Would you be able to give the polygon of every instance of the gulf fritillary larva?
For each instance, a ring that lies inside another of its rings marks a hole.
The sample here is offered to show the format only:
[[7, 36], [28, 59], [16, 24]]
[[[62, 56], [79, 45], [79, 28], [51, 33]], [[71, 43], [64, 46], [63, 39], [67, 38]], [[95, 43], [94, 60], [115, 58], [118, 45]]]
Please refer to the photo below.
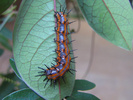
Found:
[[68, 34], [70, 34], [68, 31], [68, 24], [72, 23], [73, 22], [68, 22], [68, 21], [67, 17], [71, 10], [66, 14], [65, 13], [66, 8], [64, 11], [61, 11], [61, 6], [60, 8], [60, 12], [54, 11], [55, 13], [54, 15], [56, 20], [57, 26], [55, 28], [56, 35], [56, 39], [54, 39], [54, 40], [57, 45], [57, 49], [56, 47], [55, 51], [57, 54], [57, 58], [55, 60], [57, 64], [55, 66], [53, 63], [53, 66], [49, 68], [46, 64], [45, 66], [48, 68], [46, 69], [39, 67], [37, 68], [44, 70], [42, 71], [38, 72], [43, 74], [39, 75], [36, 76], [44, 76], [45, 74], [46, 78], [42, 81], [48, 80], [47, 81], [44, 87], [46, 86], [49, 80], [51, 80], [51, 85], [53, 80], [55, 85], [56, 83], [56, 81], [60, 78], [62, 78], [65, 83], [64, 78], [64, 76], [66, 72], [71, 72], [69, 73], [74, 74], [70, 71], [75, 71], [74, 69], [70, 69], [70, 62], [74, 62], [72, 61], [70, 61], [76, 57], [72, 58], [70, 57], [70, 53], [74, 51], [75, 50], [71, 50], [71, 52], [68, 47], [68, 43], [69, 45], [72, 41], [69, 42], [68, 38], [67, 37]]

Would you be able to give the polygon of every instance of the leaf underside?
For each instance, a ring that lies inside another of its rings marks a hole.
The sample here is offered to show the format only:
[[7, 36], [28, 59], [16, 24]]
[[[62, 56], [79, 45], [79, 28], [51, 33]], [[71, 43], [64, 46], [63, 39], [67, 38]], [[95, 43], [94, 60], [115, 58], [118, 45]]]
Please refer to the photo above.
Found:
[[[37, 72], [42, 71], [37, 67], [47, 68], [43, 65], [45, 64], [50, 67], [51, 67], [51, 63], [57, 64], [52, 60], [58, 55], [54, 52], [52, 52], [56, 49], [56, 45], [54, 42], [54, 38], [56, 38], [56, 35], [54, 31], [53, 32], [55, 25], [54, 10], [54, 4], [53, 0], [44, 0], [40, 1], [34, 0], [23, 0], [23, 1], [20, 7], [18, 15], [16, 20], [13, 37], [13, 42], [14, 58], [16, 63], [17, 69], [20, 75], [26, 84], [34, 91], [39, 95], [44, 98], [48, 100], [59, 100], [67, 96], [70, 96], [73, 88], [74, 84], [75, 75], [71, 75], [70, 73], [65, 73], [65, 78], [66, 84], [64, 83], [62, 79], [60, 79], [60, 83], [61, 95], [59, 92], [59, 84], [56, 84], [55, 89], [52, 85], [51, 87], [49, 81], [47, 85], [44, 89], [44, 86], [46, 82], [42, 82], [45, 77], [46, 76], [38, 77], [34, 77], [40, 73]], [[56, 1], [57, 5], [57, 11], [59, 11], [60, 5], [64, 7], [65, 5], [65, 0], [58, 0]], [[74, 69], [74, 64], [73, 65], [72, 63], [70, 67]], [[70, 46], [70, 50], [72, 50], [71, 44]], [[69, 40], [71, 39], [69, 35]], [[70, 56], [73, 57], [73, 55]]]
[[133, 31], [133, 11], [130, 4], [129, 0], [77, 0], [80, 8], [89, 25], [101, 36], [112, 43], [120, 47], [125, 49], [130, 50], [132, 49], [132, 45]]

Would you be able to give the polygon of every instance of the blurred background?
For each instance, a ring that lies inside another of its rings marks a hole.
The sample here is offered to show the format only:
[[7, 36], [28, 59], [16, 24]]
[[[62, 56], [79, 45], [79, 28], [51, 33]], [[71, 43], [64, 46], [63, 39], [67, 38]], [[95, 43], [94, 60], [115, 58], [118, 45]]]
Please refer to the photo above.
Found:
[[[87, 91], [87, 93], [91, 93], [95, 95], [101, 99], [102, 100], [132, 100], [133, 96], [133, 65], [133, 52], [131, 51], [127, 51], [116, 46], [110, 43], [96, 34], [84, 19], [79, 11], [78, 6], [76, 2], [72, 0], [67, 0], [68, 9], [74, 8], [72, 9], [74, 9], [71, 14], [70, 12], [69, 20], [72, 21], [77, 21], [71, 24], [70, 25], [70, 29], [76, 32], [77, 33], [72, 34], [72, 39], [76, 41], [72, 43], [73, 45], [73, 49], [77, 49], [78, 50], [74, 52], [74, 55], [79, 57], [76, 60], [76, 79], [83, 79], [88, 80], [96, 84], [95, 88], [89, 91]], [[7, 28], [6, 31], [8, 34], [6, 36], [1, 35], [1, 34], [5, 33], [5, 29], [4, 31], [0, 31], [0, 85], [0, 97], [4, 96], [6, 93], [6, 95], [15, 90], [17, 90], [21, 88], [26, 87], [19, 79], [19, 82], [15, 74], [10, 74], [13, 72], [11, 68], [9, 63], [9, 59], [13, 57], [13, 53], [11, 48], [12, 44], [12, 38], [11, 34], [13, 31], [16, 15], [15, 15], [10, 18], [10, 20], [6, 23], [5, 27]], [[15, 9], [15, 11], [17, 11], [19, 7], [21, 0], [17, 0], [17, 2], [13, 5], [17, 5]], [[1, 17], [0, 15], [1, 23], [2, 23], [4, 17], [5, 19], [7, 15], [2, 15]], [[2, 83], [5, 82], [8, 84], [4, 89]], [[10, 88], [9, 83], [13, 84], [14, 87]], [[11, 81], [16, 79], [15, 83]], [[5, 94], [1, 94], [4, 92], [5, 90]], [[8, 28], [8, 32], [7, 31]]]
[[[73, 48], [78, 50], [74, 52], [74, 55], [79, 57], [76, 60], [76, 71], [77, 69], [76, 78], [79, 79], [85, 79], [90, 81], [96, 84], [96, 87], [90, 91], [87, 92], [90, 93], [94, 94], [100, 98], [102, 100], [132, 100], [133, 96], [133, 71], [133, 52], [122, 49], [110, 43], [95, 33], [93, 31], [89, 26], [85, 20], [81, 20], [81, 24], [80, 31], [77, 33], [72, 35], [72, 38], [77, 41], [73, 42]], [[74, 23], [74, 24], [69, 27], [76, 29], [76, 23]], [[92, 47], [92, 39], [95, 39], [93, 46], [93, 52], [91, 51]], [[86, 71], [89, 70], [87, 76], [86, 74]], [[91, 53], [93, 53], [93, 56], [90, 57]], [[94, 34], [95, 34], [95, 36], [91, 35]], [[86, 75], [86, 76], [85, 78], [84, 75]], [[90, 64], [90, 62], [91, 63], [91, 67]], [[92, 60], [93, 58], [93, 62]]]

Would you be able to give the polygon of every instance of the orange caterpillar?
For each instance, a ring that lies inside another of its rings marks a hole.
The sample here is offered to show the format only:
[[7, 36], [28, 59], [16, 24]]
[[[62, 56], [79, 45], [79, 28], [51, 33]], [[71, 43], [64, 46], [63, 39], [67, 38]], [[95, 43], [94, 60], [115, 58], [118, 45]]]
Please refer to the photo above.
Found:
[[56, 61], [57, 64], [56, 65], [52, 64], [54, 65], [50, 68], [49, 67], [45, 65], [48, 68], [46, 69], [39, 67], [37, 68], [44, 70], [42, 71], [38, 72], [43, 74], [39, 75], [36, 76], [44, 76], [45, 74], [46, 78], [42, 81], [48, 80], [47, 81], [44, 87], [46, 86], [49, 80], [51, 80], [51, 85], [52, 83], [53, 80], [55, 84], [56, 82], [56, 80], [60, 78], [61, 76], [63, 80], [65, 83], [64, 78], [65, 77], [63, 77], [66, 72], [68, 71], [72, 74], [74, 74], [70, 71], [75, 71], [74, 69], [70, 69], [70, 62], [73, 62], [70, 60], [75, 58], [71, 58], [70, 55], [70, 54], [73, 50], [71, 51], [69, 50], [68, 45], [70, 42], [68, 40], [67, 35], [69, 34], [68, 31], [68, 24], [71, 24], [68, 21], [67, 16], [70, 11], [66, 14], [63, 13], [66, 11], [62, 12], [56, 12], [55, 10], [55, 15], [54, 15], [56, 19], [57, 26], [55, 27], [56, 35], [56, 39], [54, 40], [57, 45], [57, 47], [55, 51], [57, 53], [57, 57], [55, 61]]

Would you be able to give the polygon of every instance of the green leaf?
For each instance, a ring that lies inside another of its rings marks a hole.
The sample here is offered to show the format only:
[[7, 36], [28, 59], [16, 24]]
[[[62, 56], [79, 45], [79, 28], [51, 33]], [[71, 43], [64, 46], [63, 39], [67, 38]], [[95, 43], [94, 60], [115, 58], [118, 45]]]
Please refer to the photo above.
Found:
[[15, 62], [13, 58], [10, 58], [9, 62], [10, 60], [10, 64], [15, 73], [18, 77], [20, 80], [21, 78], [21, 76], [20, 76], [15, 64]]
[[5, 37], [11, 40], [12, 40], [12, 32], [8, 29], [5, 27], [4, 26], [0, 32], [0, 34], [1, 34]]
[[5, 10], [9, 8], [10, 6], [14, 1], [15, 0], [1, 0], [0, 3], [0, 14], [2, 14]]
[[13, 12], [14, 8], [15, 10], [17, 6], [15, 5], [14, 5], [9, 8], [11, 9], [7, 9], [4, 13], [3, 11], [2, 15], [6, 15]]
[[[43, 65], [46, 64], [47, 66], [51, 66], [51, 63], [56, 63], [52, 60], [57, 57], [57, 53], [53, 52], [56, 48], [56, 44], [57, 43], [53, 42], [56, 37], [56, 35], [54, 31], [53, 32], [55, 25], [54, 10], [54, 1], [52, 0], [42, 0], [41, 2], [36, 0], [23, 0], [19, 10], [15, 25], [13, 39], [13, 49], [15, 62], [19, 73], [25, 83], [33, 90], [42, 97], [47, 99], [48, 100], [54, 100], [52, 99], [60, 100], [60, 99], [71, 95], [73, 88], [75, 80], [75, 72], [73, 76], [69, 73], [65, 73], [65, 80], [66, 84], [64, 83], [62, 79], [60, 79], [60, 83], [57, 82], [54, 89], [54, 86], [50, 86], [50, 81], [44, 89], [44, 85], [46, 84], [46, 81], [42, 82], [46, 76], [38, 77], [34, 77], [39, 74], [40, 69], [38, 69], [38, 67], [47, 68]], [[59, 11], [60, 7], [60, 5], [64, 7], [65, 7], [65, 0], [59, 0], [55, 3], [57, 3], [57, 11]], [[70, 67], [74, 69], [74, 64], [70, 64], [72, 65]], [[70, 35], [68, 36], [69, 40], [71, 40]], [[71, 44], [70, 46], [69, 45], [71, 51], [72, 49]], [[73, 57], [73, 55], [70, 56]]]
[[0, 56], [3, 54], [4, 50], [0, 48]]
[[0, 75], [0, 78], [4, 79], [3, 80], [3, 81], [0, 87], [0, 100], [2, 100], [2, 98], [3, 98], [10, 93], [15, 91], [19, 89], [26, 88], [27, 88], [27, 87], [24, 82], [19, 79], [18, 78], [15, 74], [16, 73], [12, 73], [10, 74], [4, 75]]
[[79, 92], [76, 93], [72, 95], [72, 96], [67, 98], [67, 100], [101, 100], [95, 96], [91, 94]]
[[77, 0], [78, 3], [81, 10], [89, 25], [100, 35], [107, 40], [116, 45], [125, 49], [130, 50], [132, 49], [132, 45], [133, 31], [133, 11], [129, 2], [129, 0], [124, 0], [126, 1], [120, 0]]
[[1, 34], [0, 35], [0, 43], [6, 48], [11, 51], [12, 51], [12, 48], [10, 44], [9, 43], [7, 38]]
[[67, 96], [66, 99], [69, 100], [100, 100], [98, 98], [91, 94], [84, 93], [82, 92], [78, 92], [79, 89], [81, 91], [93, 89], [95, 86], [95, 84], [86, 80], [76, 80], [75, 83], [73, 91], [71, 96]]
[[17, 91], [10, 94], [2, 99], [3, 100], [45, 100], [40, 97], [34, 92], [30, 89], [23, 89], [18, 91]]
[[95, 86], [95, 84], [86, 80], [76, 80], [75, 83], [73, 92], [74, 91], [81, 90], [81, 91], [93, 89]]

